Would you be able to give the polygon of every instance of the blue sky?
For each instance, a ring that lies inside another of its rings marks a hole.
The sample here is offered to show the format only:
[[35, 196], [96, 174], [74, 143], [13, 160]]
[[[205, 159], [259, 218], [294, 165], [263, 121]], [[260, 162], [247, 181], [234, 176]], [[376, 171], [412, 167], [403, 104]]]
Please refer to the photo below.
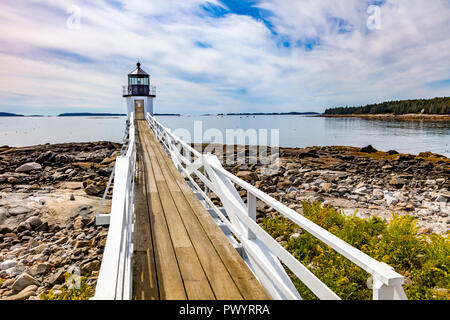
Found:
[[[275, 0], [151, 0], [96, 0], [37, 0], [21, 1], [3, 0], [0, 4], [0, 111], [34, 114], [54, 114], [79, 111], [124, 112], [125, 103], [121, 95], [126, 76], [140, 59], [143, 69], [150, 73], [152, 85], [157, 86], [156, 112], [173, 112], [187, 114], [231, 112], [254, 112], [321, 111], [330, 106], [358, 105], [396, 99], [425, 98], [450, 95], [450, 4], [448, 0], [391, 0], [379, 1], [357, 0], [307, 0], [297, 1]], [[368, 28], [367, 23], [373, 16], [370, 5], [378, 5], [380, 29]], [[74, 16], [74, 8], [79, 14], [79, 28], [73, 28]]]

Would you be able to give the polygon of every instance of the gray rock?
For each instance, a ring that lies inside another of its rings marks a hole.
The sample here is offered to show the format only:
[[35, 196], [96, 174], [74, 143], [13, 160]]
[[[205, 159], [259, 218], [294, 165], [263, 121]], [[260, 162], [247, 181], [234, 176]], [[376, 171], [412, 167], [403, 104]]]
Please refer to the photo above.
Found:
[[10, 277], [15, 277], [20, 275], [24, 273], [26, 270], [25, 266], [17, 264], [15, 267], [5, 270], [6, 274]]
[[447, 198], [442, 195], [438, 195], [436, 199], [434, 200], [437, 202], [441, 202], [445, 203], [449, 200]]
[[0, 263], [0, 271], [9, 269], [15, 267], [17, 265], [17, 261], [13, 260], [7, 260]]
[[38, 163], [34, 162], [30, 162], [22, 165], [15, 170], [17, 172], [26, 172], [34, 170], [38, 170], [42, 169], [42, 166]]
[[50, 266], [48, 263], [41, 263], [33, 266], [30, 270], [30, 274], [34, 276], [35, 276], [39, 275], [44, 274], [49, 271], [51, 267]]
[[23, 214], [26, 214], [30, 212], [31, 210], [31, 209], [26, 207], [18, 206], [19, 207], [11, 208], [9, 209], [9, 213], [11, 216], [15, 216]]
[[388, 192], [384, 192], [384, 200], [385, 200], [387, 205], [390, 206], [391, 204], [395, 204], [398, 203], [399, 199], [392, 194], [393, 193]]

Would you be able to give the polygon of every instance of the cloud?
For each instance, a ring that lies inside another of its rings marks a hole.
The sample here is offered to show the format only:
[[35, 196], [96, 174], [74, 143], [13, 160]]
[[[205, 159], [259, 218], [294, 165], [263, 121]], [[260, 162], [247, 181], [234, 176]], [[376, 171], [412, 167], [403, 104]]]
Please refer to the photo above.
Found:
[[[368, 7], [375, 1], [347, 0], [326, 1], [322, 0], [288, 1], [280, 0], [247, 1], [161, 0], [154, 1], [122, 0], [109, 1], [36, 0], [19, 3], [8, 0], [0, 2], [0, 110], [13, 112], [24, 108], [36, 110], [54, 110], [54, 114], [64, 111], [95, 110], [124, 111], [124, 103], [121, 97], [121, 86], [126, 83], [126, 75], [139, 58], [144, 69], [151, 74], [153, 84], [157, 86], [156, 112], [192, 113], [252, 111], [321, 111], [330, 106], [364, 104], [388, 99], [423, 98], [448, 95], [448, 86], [429, 84], [448, 79], [450, 68], [450, 6], [448, 1], [394, 0], [379, 1], [381, 12], [381, 30], [367, 29]], [[81, 9], [80, 30], [67, 28], [67, 20], [71, 14], [67, 10], [73, 4]]]

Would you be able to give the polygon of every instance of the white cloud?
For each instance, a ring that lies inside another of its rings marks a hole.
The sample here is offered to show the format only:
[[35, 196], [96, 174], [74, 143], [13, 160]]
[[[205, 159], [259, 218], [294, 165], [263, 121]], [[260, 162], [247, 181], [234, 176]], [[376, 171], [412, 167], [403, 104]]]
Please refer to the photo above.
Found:
[[[257, 6], [271, 12], [267, 18], [278, 35], [273, 35], [264, 22], [245, 15], [229, 14], [219, 19], [203, 14], [199, 6], [208, 2], [220, 5], [217, 1], [191, 0], [121, 1], [121, 6], [112, 6], [105, 1], [63, 1], [42, 0], [23, 3], [2, 0], [0, 7], [0, 109], [25, 105], [30, 108], [54, 108], [55, 113], [68, 109], [86, 108], [122, 111], [124, 103], [121, 98], [121, 85], [126, 82], [126, 73], [132, 70], [134, 61], [139, 58], [157, 86], [158, 96], [156, 101], [157, 111], [189, 113], [251, 111], [321, 111], [328, 106], [361, 104], [396, 98], [416, 98], [448, 95], [448, 88], [429, 88], [426, 83], [447, 79], [450, 72], [450, 41], [449, 36], [450, 6], [447, 0], [424, 1], [418, 0], [387, 0], [381, 7], [381, 30], [369, 31], [366, 26], [368, 1], [352, 0], [308, 0], [300, 1], [264, 0]], [[81, 8], [81, 30], [71, 30], [66, 27], [67, 9], [73, 3]], [[296, 45], [297, 41], [308, 43], [315, 41], [321, 43], [310, 50]], [[279, 44], [290, 40], [290, 49]], [[339, 34], [339, 28], [352, 31]]]

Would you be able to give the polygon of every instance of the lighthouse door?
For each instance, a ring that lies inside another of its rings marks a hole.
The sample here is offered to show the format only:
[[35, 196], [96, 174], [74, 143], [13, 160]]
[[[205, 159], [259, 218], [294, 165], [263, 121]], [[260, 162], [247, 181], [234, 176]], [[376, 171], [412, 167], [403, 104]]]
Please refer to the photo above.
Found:
[[135, 119], [138, 120], [143, 120], [145, 119], [144, 112], [144, 100], [135, 100]]

